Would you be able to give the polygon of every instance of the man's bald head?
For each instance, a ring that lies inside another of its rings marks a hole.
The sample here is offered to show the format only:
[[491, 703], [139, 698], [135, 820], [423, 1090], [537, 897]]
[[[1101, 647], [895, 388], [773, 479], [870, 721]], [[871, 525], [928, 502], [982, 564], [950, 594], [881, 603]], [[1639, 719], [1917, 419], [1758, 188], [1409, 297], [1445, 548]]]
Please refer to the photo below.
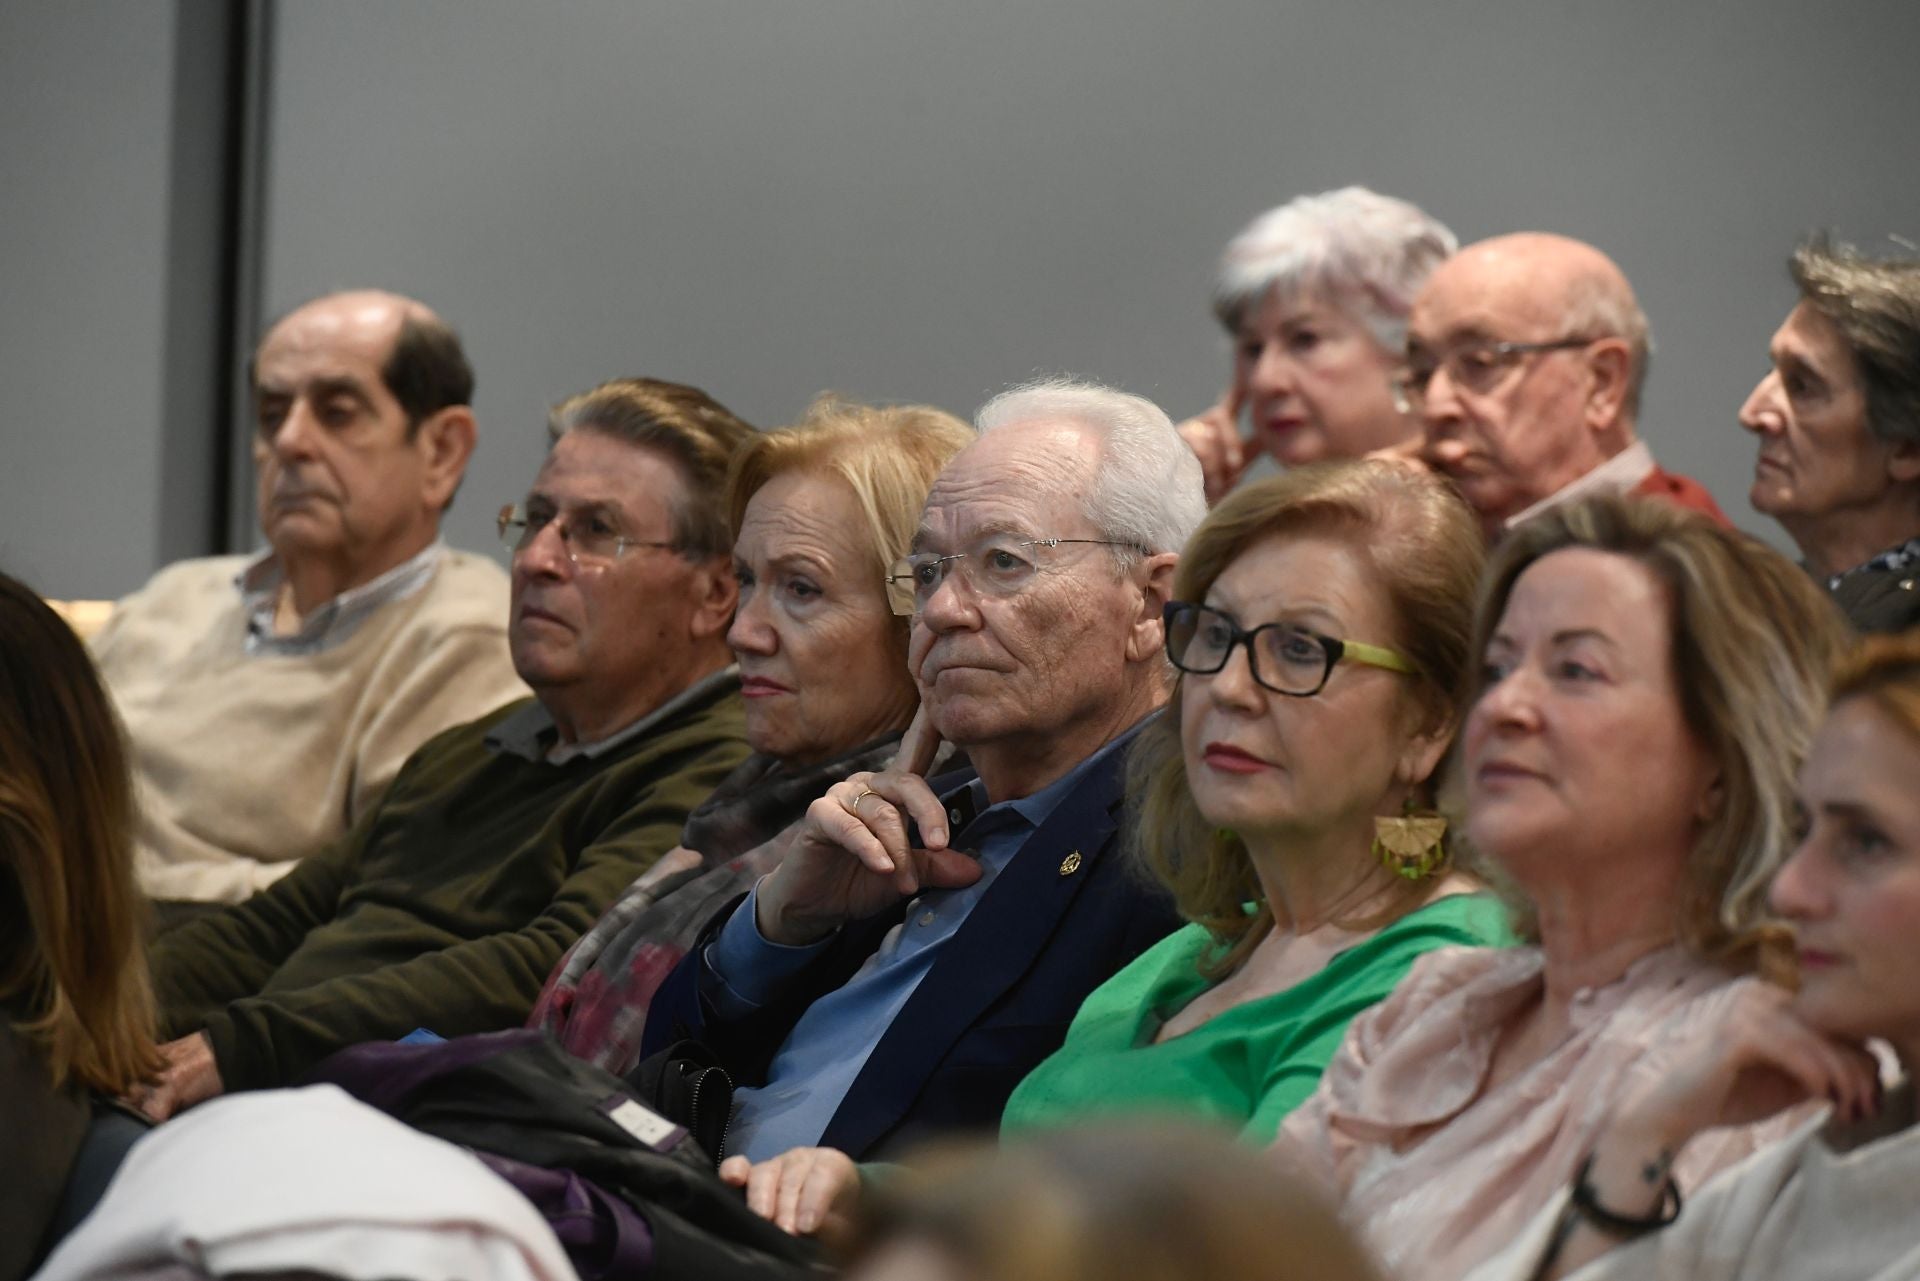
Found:
[[429, 307], [415, 299], [387, 291], [366, 289], [341, 291], [320, 296], [293, 308], [267, 328], [254, 357], [256, 370], [259, 352], [284, 331], [326, 335], [378, 334], [386, 350], [380, 369], [382, 380], [405, 414], [410, 437], [429, 416], [447, 408], [472, 404], [474, 375], [456, 332]]
[[1432, 464], [1453, 478], [1491, 529], [1570, 483], [1633, 444], [1639, 399], [1650, 353], [1647, 324], [1623, 272], [1598, 248], [1546, 232], [1500, 236], [1466, 247], [1436, 270], [1415, 302], [1409, 319], [1408, 364], [1416, 373], [1433, 372], [1411, 384], [1426, 430], [1426, 455]]
[[1526, 317], [1551, 337], [1616, 337], [1627, 341], [1632, 367], [1620, 417], [1630, 427], [1637, 421], [1640, 399], [1651, 357], [1650, 326], [1624, 273], [1610, 257], [1590, 244], [1554, 233], [1524, 232], [1493, 237], [1466, 247], [1436, 272], [1434, 279], [1453, 271], [1490, 301]]

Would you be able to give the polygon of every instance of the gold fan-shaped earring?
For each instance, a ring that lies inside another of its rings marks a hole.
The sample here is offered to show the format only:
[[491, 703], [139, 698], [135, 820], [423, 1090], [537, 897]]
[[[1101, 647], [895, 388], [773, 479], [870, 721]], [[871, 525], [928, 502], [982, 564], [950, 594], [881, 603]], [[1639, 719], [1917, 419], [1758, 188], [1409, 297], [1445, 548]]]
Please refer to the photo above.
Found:
[[1402, 817], [1376, 817], [1372, 852], [1388, 870], [1407, 880], [1419, 880], [1430, 876], [1446, 862], [1447, 856], [1444, 839], [1447, 828], [1447, 818], [1435, 811], [1416, 812], [1410, 795], [1404, 804]]

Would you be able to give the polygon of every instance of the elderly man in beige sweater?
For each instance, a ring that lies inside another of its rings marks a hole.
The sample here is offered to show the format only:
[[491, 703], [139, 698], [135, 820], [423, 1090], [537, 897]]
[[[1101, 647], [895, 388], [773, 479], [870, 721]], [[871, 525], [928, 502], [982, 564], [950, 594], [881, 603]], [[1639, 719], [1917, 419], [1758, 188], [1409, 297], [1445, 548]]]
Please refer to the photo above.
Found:
[[379, 291], [330, 294], [298, 307], [268, 329], [253, 362], [259, 519], [270, 548], [259, 556], [197, 559], [173, 564], [120, 604], [92, 644], [131, 739], [140, 810], [138, 853], [143, 882], [167, 920], [191, 913], [191, 904], [239, 902], [276, 881], [302, 857], [339, 837], [372, 808], [407, 757], [431, 736], [524, 694], [506, 645], [507, 578], [492, 560], [444, 547], [438, 529], [476, 443], [471, 370], [454, 331], [419, 302]]

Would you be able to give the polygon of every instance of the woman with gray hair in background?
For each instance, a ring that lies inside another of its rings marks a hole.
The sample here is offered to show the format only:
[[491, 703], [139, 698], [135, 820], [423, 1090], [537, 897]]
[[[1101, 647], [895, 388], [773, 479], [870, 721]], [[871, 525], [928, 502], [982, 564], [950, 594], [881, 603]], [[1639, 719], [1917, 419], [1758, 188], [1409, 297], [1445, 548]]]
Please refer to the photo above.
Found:
[[[1356, 457], [1409, 444], [1419, 437], [1419, 421], [1399, 407], [1390, 378], [1402, 359], [1407, 313], [1428, 275], [1455, 250], [1458, 241], [1449, 229], [1409, 202], [1354, 186], [1294, 199], [1259, 216], [1232, 240], [1221, 258], [1212, 309], [1235, 343], [1230, 387], [1211, 409], [1179, 426], [1202, 463], [1209, 503], [1219, 501], [1263, 450], [1284, 466]], [[1242, 437], [1238, 418], [1245, 407], [1252, 434]]]

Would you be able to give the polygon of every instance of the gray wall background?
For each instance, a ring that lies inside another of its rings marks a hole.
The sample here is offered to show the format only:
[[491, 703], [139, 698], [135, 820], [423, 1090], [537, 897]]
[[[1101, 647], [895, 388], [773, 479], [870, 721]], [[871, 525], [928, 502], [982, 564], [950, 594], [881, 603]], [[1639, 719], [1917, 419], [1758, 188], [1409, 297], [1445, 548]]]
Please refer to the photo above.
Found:
[[[1920, 238], [1919, 4], [1482, 1], [1412, 5], [1350, 0], [955, 0], [555, 2], [303, 0], [274, 7], [259, 300], [269, 314], [327, 288], [376, 283], [427, 299], [464, 332], [478, 372], [482, 446], [448, 530], [458, 545], [491, 547], [490, 511], [523, 491], [540, 457], [545, 404], [614, 374], [645, 373], [698, 383], [762, 426], [788, 419], [817, 391], [934, 402], [964, 414], [999, 387], [1043, 370], [1082, 372], [1152, 396], [1179, 418], [1218, 395], [1228, 353], [1204, 306], [1214, 256], [1253, 213], [1297, 193], [1359, 181], [1424, 204], [1466, 239], [1537, 227], [1589, 239], [1615, 256], [1639, 289], [1658, 343], [1643, 429], [1666, 465], [1702, 478], [1734, 517], [1779, 539], [1744, 501], [1752, 448], [1733, 417], [1792, 298], [1783, 257], [1800, 232], [1822, 225], [1884, 250], [1888, 232]], [[0, 561], [67, 595], [116, 595], [192, 545], [165, 513], [206, 501], [168, 459], [197, 449], [165, 351], [193, 285], [166, 276], [191, 130], [169, 128], [193, 42], [178, 35], [189, 0], [5, 0], [0, 7], [0, 359], [7, 389], [0, 424]]]

